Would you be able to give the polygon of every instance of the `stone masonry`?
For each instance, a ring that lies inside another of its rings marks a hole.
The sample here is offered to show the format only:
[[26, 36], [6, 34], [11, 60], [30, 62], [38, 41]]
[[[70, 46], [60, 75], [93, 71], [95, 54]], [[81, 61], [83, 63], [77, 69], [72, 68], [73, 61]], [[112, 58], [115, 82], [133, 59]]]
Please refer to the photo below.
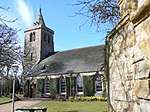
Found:
[[120, 22], [118, 24], [107, 37], [106, 46], [106, 63], [108, 63], [107, 68], [108, 81], [109, 103], [109, 112], [150, 112], [150, 0], [118, 0], [118, 4], [120, 8], [121, 16]]
[[54, 53], [54, 44], [53, 39], [54, 31], [47, 27], [46, 26], [44, 22], [44, 20], [42, 14], [41, 9], [40, 7], [39, 14], [36, 21], [33, 26], [34, 27], [29, 28], [25, 30], [25, 42], [24, 59], [24, 75], [28, 75], [27, 74], [35, 64], [36, 64], [48, 56], [49, 56]]

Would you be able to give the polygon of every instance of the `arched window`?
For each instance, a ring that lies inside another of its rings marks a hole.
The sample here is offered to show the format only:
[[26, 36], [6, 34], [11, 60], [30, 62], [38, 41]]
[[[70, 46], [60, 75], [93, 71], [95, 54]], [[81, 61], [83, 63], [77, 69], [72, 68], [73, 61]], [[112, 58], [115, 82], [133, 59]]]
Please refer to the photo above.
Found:
[[50, 36], [48, 36], [48, 43], [50, 43]]
[[30, 42], [34, 41], [32, 39], [32, 33], [30, 33]]
[[33, 37], [33, 41], [35, 41], [35, 32], [33, 32], [33, 36], [31, 37]]
[[44, 32], [44, 41], [46, 41], [46, 34]]
[[66, 86], [65, 79], [62, 75], [60, 78], [60, 85], [59, 83], [60, 87], [60, 94], [66, 94]]
[[30, 58], [31, 62], [33, 59], [33, 53], [32, 51]]
[[35, 41], [35, 32], [31, 33], [30, 34], [30, 42]]
[[45, 80], [44, 93], [48, 95], [50, 94], [50, 82], [47, 76], [45, 79]]
[[102, 90], [102, 82], [101, 77], [102, 76], [98, 75], [95, 80], [95, 91], [97, 92], [101, 92]]
[[83, 78], [81, 77], [82, 76], [78, 74], [76, 80], [76, 88], [77, 94], [83, 94]]

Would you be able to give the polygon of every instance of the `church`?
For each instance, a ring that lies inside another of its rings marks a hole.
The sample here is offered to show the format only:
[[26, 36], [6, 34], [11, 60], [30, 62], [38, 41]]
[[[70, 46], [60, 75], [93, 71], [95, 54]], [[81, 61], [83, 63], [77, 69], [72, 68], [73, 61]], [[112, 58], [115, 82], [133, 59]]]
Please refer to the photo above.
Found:
[[34, 23], [33, 27], [29, 28], [24, 31], [25, 32], [24, 63], [24, 76], [26, 80], [25, 79], [24, 86], [24, 95], [27, 97], [51, 97], [55, 98], [57, 96], [62, 96], [66, 98], [70, 96], [101, 96], [105, 94], [106, 90], [105, 84], [104, 69], [104, 54], [105, 46], [103, 45], [94, 46], [74, 49], [70, 49], [65, 51], [55, 52], [54, 47], [54, 31], [46, 26], [42, 15], [41, 8], [40, 8], [38, 16], [35, 23]]

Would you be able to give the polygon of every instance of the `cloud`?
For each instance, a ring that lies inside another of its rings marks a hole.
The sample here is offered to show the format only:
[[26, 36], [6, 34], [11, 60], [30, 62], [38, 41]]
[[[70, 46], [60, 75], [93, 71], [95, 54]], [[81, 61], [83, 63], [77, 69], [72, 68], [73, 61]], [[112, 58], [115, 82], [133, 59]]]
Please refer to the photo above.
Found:
[[33, 22], [33, 19], [34, 15], [32, 7], [28, 5], [27, 4], [25, 1], [26, 0], [16, 0], [17, 2], [17, 7], [18, 5], [17, 9], [22, 19], [23, 19], [27, 26], [28, 27], [32, 26]]

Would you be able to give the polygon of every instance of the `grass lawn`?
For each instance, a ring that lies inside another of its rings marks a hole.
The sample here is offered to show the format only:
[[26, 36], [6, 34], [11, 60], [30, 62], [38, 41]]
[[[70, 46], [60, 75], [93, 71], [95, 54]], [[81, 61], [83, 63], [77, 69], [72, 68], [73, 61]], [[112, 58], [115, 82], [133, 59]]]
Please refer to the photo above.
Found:
[[11, 100], [11, 98], [5, 97], [0, 97], [0, 104], [7, 103], [5, 102], [10, 102]]
[[94, 101], [92, 102], [78, 102], [62, 101], [46, 101], [42, 102], [38, 104], [35, 105], [38, 106], [43, 106], [48, 107], [48, 108], [47, 112], [106, 112], [107, 110], [107, 102]]

